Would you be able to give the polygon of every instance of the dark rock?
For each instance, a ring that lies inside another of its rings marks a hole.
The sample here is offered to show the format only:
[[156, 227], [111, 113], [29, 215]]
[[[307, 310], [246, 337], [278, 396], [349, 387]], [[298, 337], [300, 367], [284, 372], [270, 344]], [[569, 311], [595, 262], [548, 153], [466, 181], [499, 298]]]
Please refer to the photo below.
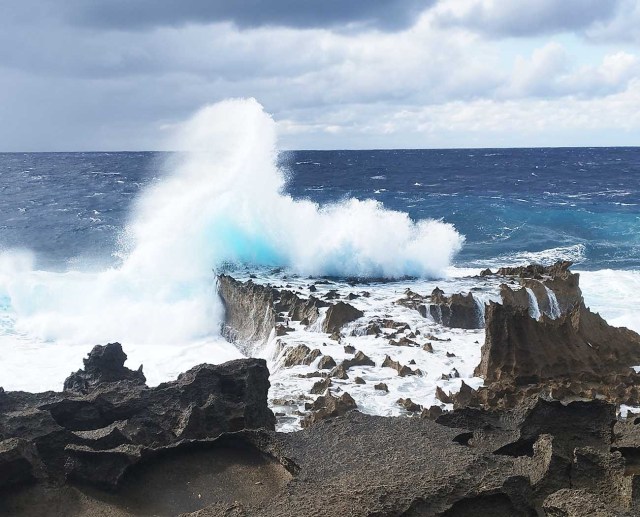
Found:
[[311, 393], [314, 394], [323, 394], [331, 385], [331, 379], [329, 378], [325, 378], [327, 379], [323, 379], [316, 382], [311, 389]]
[[346, 359], [342, 362], [342, 366], [347, 370], [352, 367], [357, 366], [375, 366], [375, 362], [372, 360], [365, 354], [361, 351], [358, 351], [353, 358]]
[[480, 272], [480, 276], [482, 277], [494, 275], [493, 274], [491, 270], [492, 269], [486, 268], [488, 269], [485, 269]]
[[362, 385], [366, 384], [365, 380], [360, 377], [355, 377], [354, 382], [356, 384]]
[[[0, 467], [0, 485], [43, 477], [59, 483], [68, 477], [87, 483], [107, 487], [115, 487], [129, 467], [138, 461], [128, 451], [152, 451], [184, 441], [216, 438], [224, 433], [254, 428], [274, 429], [275, 417], [267, 407], [268, 373], [265, 361], [260, 359], [244, 359], [217, 365], [199, 365], [180, 375], [177, 380], [149, 389], [133, 371], [115, 367], [124, 362], [119, 346], [95, 347], [85, 362], [86, 369], [74, 374], [67, 386], [89, 392], [73, 391], [39, 393], [5, 392], [0, 403], [0, 465], [11, 465], [7, 473]], [[122, 379], [115, 380], [115, 370]]]
[[328, 308], [322, 328], [323, 332], [330, 333], [339, 332], [343, 326], [362, 317], [365, 314], [348, 303], [342, 302], [337, 302], [337, 303]]
[[389, 391], [388, 387], [386, 383], [379, 383], [374, 385], [374, 389], [377, 390], [387, 392]]
[[509, 305], [501, 305], [491, 302], [488, 307], [485, 342], [482, 348], [481, 361], [474, 374], [483, 377], [488, 383], [508, 378], [519, 384], [531, 384], [546, 379], [588, 374], [592, 376], [610, 375], [612, 371], [623, 371], [636, 364], [640, 364], [640, 336], [629, 329], [611, 327], [597, 314], [591, 313], [582, 303], [554, 321], [544, 316], [539, 322], [530, 318], [527, 310]]
[[344, 352], [350, 354], [355, 354], [355, 347], [354, 347], [350, 345], [345, 345], [344, 348]]
[[340, 297], [337, 290], [330, 290], [322, 297], [325, 299], [330, 300], [339, 299]]
[[34, 444], [20, 438], [10, 438], [5, 440], [0, 441], [0, 488], [8, 487], [12, 485], [24, 484], [33, 481], [39, 477], [43, 477], [44, 471], [36, 448]]
[[446, 353], [446, 357], [450, 358], [455, 357], [457, 356], [453, 353], [447, 351]]
[[432, 344], [430, 342], [426, 342], [423, 346], [423, 350], [429, 352], [429, 353], [433, 353], [434, 351]]
[[405, 398], [401, 398], [399, 399], [398, 399], [397, 403], [407, 411], [410, 412], [415, 412], [422, 411], [423, 407], [415, 403], [409, 398], [403, 399]]
[[345, 392], [339, 397], [334, 396], [330, 392], [325, 395], [318, 397], [312, 406], [312, 413], [304, 418], [301, 423], [303, 427], [307, 427], [321, 420], [336, 417], [342, 415], [351, 410], [356, 409], [357, 405], [355, 401], [349, 393]]
[[436, 389], [435, 396], [437, 399], [446, 404], [450, 404], [454, 402], [450, 394], [446, 394], [442, 388], [438, 386]]
[[343, 363], [341, 363], [341, 364], [332, 369], [330, 373], [329, 374], [330, 377], [336, 378], [341, 380], [345, 380], [349, 378], [349, 377]]
[[469, 293], [465, 296], [456, 292], [450, 296], [445, 296], [442, 290], [435, 288], [432, 293], [430, 298], [429, 313], [435, 321], [445, 326], [453, 328], [472, 329], [482, 328], [484, 324], [480, 310], [473, 295]]
[[318, 364], [318, 369], [330, 369], [336, 367], [336, 362], [331, 356], [325, 355], [323, 356], [322, 356]]
[[393, 360], [387, 355], [381, 366], [384, 367], [389, 367], [396, 370], [399, 376], [403, 377], [405, 376], [418, 375], [422, 375], [422, 373], [419, 369], [413, 370], [409, 367], [405, 365], [401, 365], [398, 361]]
[[70, 375], [64, 382], [64, 390], [86, 393], [100, 384], [110, 382], [127, 381], [139, 385], [144, 385], [146, 381], [141, 365], [136, 371], [123, 367], [127, 357], [119, 343], [111, 343], [103, 346], [98, 345], [93, 348], [86, 359], [83, 359], [84, 368]]
[[282, 324], [277, 324], [275, 328], [275, 332], [278, 337], [285, 335], [289, 332], [292, 332], [294, 329]]

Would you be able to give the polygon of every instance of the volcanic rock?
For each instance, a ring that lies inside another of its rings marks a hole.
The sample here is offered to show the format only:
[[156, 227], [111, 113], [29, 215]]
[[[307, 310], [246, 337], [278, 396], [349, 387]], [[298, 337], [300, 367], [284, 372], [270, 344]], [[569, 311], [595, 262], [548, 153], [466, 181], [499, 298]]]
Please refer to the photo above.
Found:
[[340, 301], [328, 308], [322, 327], [322, 332], [330, 333], [339, 332], [344, 325], [362, 317], [364, 313], [347, 303]]
[[435, 288], [430, 296], [429, 312], [435, 321], [445, 326], [453, 328], [472, 329], [482, 328], [483, 324], [482, 318], [477, 304], [475, 299], [470, 292], [465, 296], [456, 292], [450, 296], [445, 296], [442, 290]]
[[332, 357], [328, 355], [323, 355], [318, 363], [318, 369], [330, 369], [335, 367], [336, 366], [336, 362], [335, 361]]
[[87, 358], [83, 359], [84, 368], [70, 375], [64, 382], [64, 390], [86, 393], [99, 384], [111, 382], [127, 381], [133, 384], [144, 385], [147, 380], [142, 372], [142, 364], [136, 371], [128, 369], [124, 366], [127, 356], [123, 351], [120, 343], [111, 343], [103, 346], [98, 345], [93, 348]]
[[303, 427], [307, 427], [321, 420], [336, 417], [354, 409], [358, 406], [355, 401], [348, 392], [344, 392], [339, 398], [328, 392], [326, 395], [318, 397], [312, 406], [312, 413], [304, 418], [301, 423]]
[[629, 329], [611, 327], [597, 314], [592, 313], [581, 303], [555, 321], [543, 316], [539, 322], [531, 318], [526, 310], [509, 305], [501, 305], [491, 302], [486, 311], [486, 335], [481, 354], [481, 361], [474, 374], [483, 377], [487, 383], [512, 378], [517, 384], [530, 384], [545, 379], [590, 375], [595, 376], [609, 375], [613, 371], [622, 371], [635, 364], [640, 364], [640, 336]]

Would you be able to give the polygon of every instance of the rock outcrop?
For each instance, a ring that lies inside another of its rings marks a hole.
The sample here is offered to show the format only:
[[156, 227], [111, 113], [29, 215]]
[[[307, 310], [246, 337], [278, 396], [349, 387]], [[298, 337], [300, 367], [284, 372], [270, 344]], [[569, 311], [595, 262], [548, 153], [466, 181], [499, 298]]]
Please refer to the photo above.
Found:
[[111, 343], [104, 346], [98, 345], [93, 348], [87, 358], [83, 359], [84, 368], [70, 375], [64, 382], [64, 390], [87, 393], [100, 384], [122, 381], [127, 381], [137, 385], [145, 385], [146, 379], [142, 371], [142, 365], [135, 371], [125, 367], [124, 363], [127, 357], [119, 343]]
[[257, 284], [250, 280], [245, 283], [240, 282], [227, 275], [218, 275], [218, 291], [225, 307], [225, 321], [223, 327], [223, 335], [232, 342], [242, 345], [246, 348], [265, 342], [268, 338], [276, 323], [276, 312], [274, 306], [274, 298], [275, 290], [270, 287]]
[[442, 290], [435, 288], [430, 297], [429, 312], [432, 318], [437, 322], [445, 326], [453, 328], [472, 329], [482, 328], [484, 324], [481, 312], [475, 299], [471, 293], [464, 295], [455, 293], [450, 296], [445, 296]]
[[486, 311], [486, 334], [481, 356], [481, 362], [474, 373], [489, 382], [511, 379], [518, 384], [529, 384], [548, 379], [597, 377], [626, 370], [631, 366], [640, 363], [640, 335], [625, 328], [610, 327], [598, 314], [594, 314], [581, 303], [554, 321], [544, 315], [539, 322], [531, 318], [528, 311], [519, 307], [506, 304], [502, 305], [491, 302]]
[[227, 362], [222, 365], [199, 365], [180, 375], [177, 380], [151, 388], [145, 385], [140, 371], [132, 371], [123, 366], [126, 357], [118, 343], [94, 348], [85, 361], [85, 369], [72, 374], [65, 383], [66, 391], [62, 393], [47, 392], [39, 394], [19, 392], [4, 392], [0, 404], [0, 461], [14, 473], [3, 482], [8, 483], [29, 478], [45, 478], [57, 481], [71, 479], [99, 486], [116, 487], [131, 466], [167, 447], [174, 447], [186, 441], [211, 439], [225, 433], [254, 428], [274, 429], [275, 417], [267, 407], [268, 371], [263, 359], [246, 359]]

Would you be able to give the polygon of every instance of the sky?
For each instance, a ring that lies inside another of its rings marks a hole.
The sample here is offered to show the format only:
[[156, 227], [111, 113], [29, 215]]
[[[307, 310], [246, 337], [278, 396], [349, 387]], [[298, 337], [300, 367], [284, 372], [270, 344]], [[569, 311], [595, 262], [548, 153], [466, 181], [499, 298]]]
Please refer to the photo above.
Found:
[[233, 97], [255, 97], [277, 121], [281, 149], [341, 149], [640, 145], [640, 0], [104, 0], [0, 0], [0, 151], [168, 150], [172, 129], [204, 105]]

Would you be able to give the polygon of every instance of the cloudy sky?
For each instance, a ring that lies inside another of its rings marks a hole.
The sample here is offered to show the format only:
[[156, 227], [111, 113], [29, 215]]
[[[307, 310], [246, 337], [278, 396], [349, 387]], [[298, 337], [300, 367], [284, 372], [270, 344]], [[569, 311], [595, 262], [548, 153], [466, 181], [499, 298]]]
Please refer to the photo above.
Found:
[[3, 0], [0, 21], [0, 151], [61, 150], [152, 150], [165, 148], [171, 129], [201, 106], [229, 97], [256, 97], [277, 120], [282, 148], [297, 149], [640, 145], [640, 0], [107, 0]]

